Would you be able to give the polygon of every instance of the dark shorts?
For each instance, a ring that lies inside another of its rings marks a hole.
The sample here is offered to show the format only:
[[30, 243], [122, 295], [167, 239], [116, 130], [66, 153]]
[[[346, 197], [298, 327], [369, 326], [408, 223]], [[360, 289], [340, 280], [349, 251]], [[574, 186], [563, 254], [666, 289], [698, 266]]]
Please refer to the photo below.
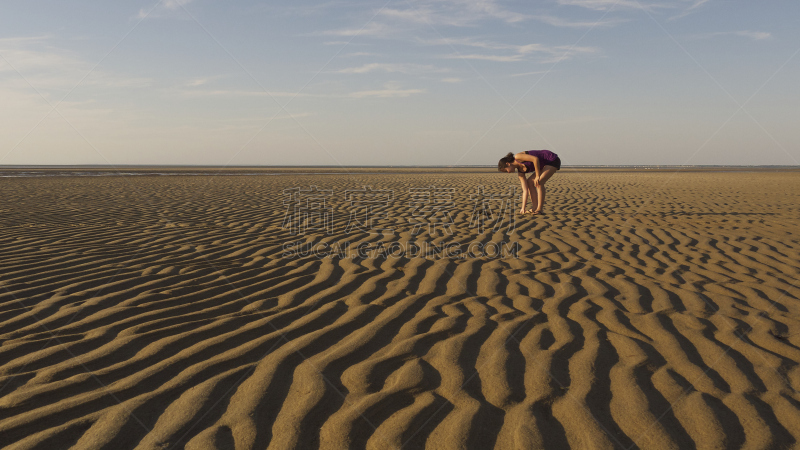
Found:
[[556, 170], [560, 170], [561, 166], [561, 161], [559, 157], [555, 157], [557, 158], [552, 162], [547, 163], [544, 165], [551, 166], [552, 166], [556, 168]]

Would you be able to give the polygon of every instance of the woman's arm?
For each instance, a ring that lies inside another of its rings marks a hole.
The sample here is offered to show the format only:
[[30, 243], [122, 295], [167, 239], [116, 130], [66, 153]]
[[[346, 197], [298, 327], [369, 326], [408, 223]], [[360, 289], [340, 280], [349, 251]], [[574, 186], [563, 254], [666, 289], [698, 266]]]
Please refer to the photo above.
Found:
[[515, 159], [522, 161], [528, 161], [534, 164], [535, 171], [535, 175], [534, 182], [540, 177], [541, 171], [541, 166], [538, 157], [530, 155], [524, 152], [521, 152], [515, 155]]
[[533, 178], [533, 184], [537, 187], [539, 187], [539, 178], [542, 174], [542, 166], [539, 162], [539, 158], [535, 156], [528, 154], [524, 152], [519, 152], [513, 157], [520, 161], [529, 161], [533, 163], [534, 172], [537, 172], [531, 175]]
[[541, 168], [539, 158], [534, 156], [530, 156], [533, 158], [534, 169], [535, 167], [535, 173], [534, 184], [538, 189], [539, 185], [539, 181], [541, 172]]

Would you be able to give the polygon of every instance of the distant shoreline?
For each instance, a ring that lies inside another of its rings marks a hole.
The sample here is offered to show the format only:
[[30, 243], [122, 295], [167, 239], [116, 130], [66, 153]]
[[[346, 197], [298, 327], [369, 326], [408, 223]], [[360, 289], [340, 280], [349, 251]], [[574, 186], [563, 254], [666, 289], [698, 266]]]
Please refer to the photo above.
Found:
[[[403, 169], [459, 168], [472, 169], [495, 168], [495, 164], [487, 165], [352, 165], [348, 166], [334, 165], [275, 165], [253, 166], [227, 166], [205, 165], [127, 165], [0, 165], [0, 170], [17, 170], [21, 169], [38, 170], [52, 170], [77, 169], [92, 170], [141, 169], [167, 169], [182, 170], [186, 169], [205, 170], [234, 170], [295, 169], [318, 168], [343, 169], [373, 169], [380, 168]], [[621, 168], [625, 169], [638, 168], [655, 168], [664, 169], [687, 168], [740, 168], [744, 169], [763, 168], [779, 168], [800, 169], [800, 165], [564, 165], [563, 168], [575, 168], [579, 169], [596, 168]]]
[[[270, 176], [295, 175], [364, 175], [387, 174], [464, 173], [498, 173], [495, 166], [234, 166], [230, 167], [216, 166], [132, 166], [0, 166], [0, 178], [63, 177], [106, 176]], [[595, 172], [677, 172], [789, 172], [800, 171], [800, 166], [631, 166], [568, 166], [564, 165], [560, 174]]]

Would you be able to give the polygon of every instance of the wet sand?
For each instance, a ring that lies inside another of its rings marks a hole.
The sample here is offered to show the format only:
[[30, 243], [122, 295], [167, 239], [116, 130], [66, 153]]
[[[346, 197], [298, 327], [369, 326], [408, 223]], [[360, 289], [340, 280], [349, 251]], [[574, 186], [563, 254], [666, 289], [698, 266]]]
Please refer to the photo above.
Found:
[[97, 448], [115, 449], [412, 448], [797, 448], [800, 433], [800, 170], [716, 170], [563, 170], [549, 180], [545, 216], [516, 216], [508, 189], [519, 186], [515, 176], [482, 169], [351, 171], [336, 174], [282, 169], [279, 176], [194, 171], [192, 175], [0, 177], [0, 443], [12, 449]]

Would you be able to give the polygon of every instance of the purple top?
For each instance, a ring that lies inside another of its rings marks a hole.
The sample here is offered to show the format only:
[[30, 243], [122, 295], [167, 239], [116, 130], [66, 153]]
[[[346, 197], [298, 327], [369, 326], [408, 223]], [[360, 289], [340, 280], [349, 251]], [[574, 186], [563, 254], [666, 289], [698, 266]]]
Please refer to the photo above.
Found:
[[[532, 150], [525, 152], [526, 154], [537, 157], [540, 163], [540, 168], [542, 168], [546, 165], [551, 165], [558, 157], [556, 154], [548, 150]], [[526, 173], [535, 173], [535, 167], [533, 162], [527, 161], [522, 161], [523, 165], [527, 168]]]

